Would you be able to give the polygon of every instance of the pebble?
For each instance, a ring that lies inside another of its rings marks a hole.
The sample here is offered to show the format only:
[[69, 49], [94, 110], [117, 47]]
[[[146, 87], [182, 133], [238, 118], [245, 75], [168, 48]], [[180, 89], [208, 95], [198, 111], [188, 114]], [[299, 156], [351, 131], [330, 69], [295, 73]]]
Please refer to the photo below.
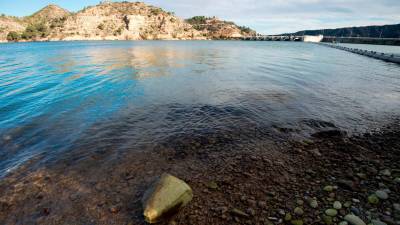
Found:
[[333, 204], [333, 208], [334, 208], [338, 210], [342, 208], [342, 206], [341, 202], [337, 201], [336, 200]]
[[353, 225], [366, 225], [366, 223], [359, 218], [360, 217], [350, 214], [347, 215], [343, 218], [349, 223]]
[[360, 215], [360, 210], [359, 209], [355, 207], [351, 207], [350, 210], [350, 211], [356, 215]]
[[346, 201], [343, 205], [345, 208], [349, 208], [350, 207], [352, 203], [350, 201]]
[[245, 217], [249, 217], [250, 216], [246, 213], [240, 210], [240, 209], [235, 208], [230, 212], [233, 214], [237, 216]]
[[296, 204], [297, 203], [299, 205], [303, 205], [304, 203], [304, 201], [302, 200], [297, 200]]
[[390, 170], [386, 169], [381, 171], [380, 170], [380, 174], [384, 176], [391, 176], [391, 174]]
[[292, 220], [291, 223], [293, 225], [303, 225], [303, 221], [301, 220]]
[[304, 213], [303, 209], [299, 207], [297, 207], [294, 209], [294, 213], [297, 215], [303, 215]]
[[246, 214], [247, 213], [252, 216], [256, 215], [255, 214], [255, 210], [251, 208], [249, 208], [246, 210]]
[[373, 175], [375, 175], [379, 172], [375, 169], [377, 168], [371, 167], [367, 167], [367, 172], [368, 172]]
[[375, 195], [380, 199], [385, 200], [389, 198], [388, 193], [386, 191], [382, 190], [379, 190], [375, 192]]
[[332, 192], [334, 190], [333, 186], [327, 185], [329, 186], [326, 186], [322, 189], [327, 192]]
[[318, 206], [318, 204], [317, 200], [313, 199], [312, 200], [311, 199], [309, 203], [310, 207], [315, 208], [319, 207]]
[[375, 194], [371, 194], [373, 195], [368, 196], [368, 202], [371, 204], [378, 204], [379, 203], [379, 199], [377, 195]]
[[111, 206], [113, 207], [109, 207], [111, 208], [109, 209], [111, 213], [115, 213], [114, 214], [119, 212], [119, 210], [120, 210], [118, 206]]
[[374, 225], [387, 225], [387, 224], [379, 220], [373, 220], [370, 222]]
[[356, 174], [360, 179], [364, 179], [364, 181], [367, 177], [366, 174], [362, 173], [358, 173]]
[[400, 212], [400, 204], [396, 203], [394, 203], [393, 206], [394, 210], [398, 212]]
[[213, 181], [212, 181], [210, 182], [209, 182], [206, 184], [207, 188], [212, 189], [217, 189], [218, 187], [217, 183]]
[[322, 218], [324, 222], [326, 225], [330, 225], [333, 224], [333, 218], [331, 216], [323, 215], [322, 214]]
[[360, 200], [356, 199], [352, 199], [353, 202], [356, 203], [360, 203]]
[[259, 201], [258, 204], [259, 207], [262, 208], [266, 208], [267, 204], [265, 201]]
[[398, 177], [394, 179], [394, 182], [398, 184], [400, 184], [400, 177]]
[[338, 224], [339, 225], [348, 225], [348, 222], [347, 221], [343, 221]]
[[284, 218], [285, 221], [290, 221], [292, 219], [292, 215], [290, 213], [286, 213], [285, 217]]
[[338, 213], [336, 209], [327, 209], [325, 212], [326, 215], [333, 217], [335, 217], [337, 214]]

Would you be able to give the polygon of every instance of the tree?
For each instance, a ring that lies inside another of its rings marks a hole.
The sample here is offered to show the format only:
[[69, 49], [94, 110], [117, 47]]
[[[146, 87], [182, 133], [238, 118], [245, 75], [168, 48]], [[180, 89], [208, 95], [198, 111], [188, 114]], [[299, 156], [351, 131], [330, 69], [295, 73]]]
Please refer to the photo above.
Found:
[[32, 24], [28, 25], [24, 32], [22, 33], [21, 37], [24, 39], [32, 39], [40, 37], [43, 38], [48, 36], [49, 34], [47, 26], [43, 23], [38, 23], [40, 24]]
[[8, 41], [19, 41], [21, 37], [20, 34], [14, 31], [12, 31], [8, 33], [7, 38]]

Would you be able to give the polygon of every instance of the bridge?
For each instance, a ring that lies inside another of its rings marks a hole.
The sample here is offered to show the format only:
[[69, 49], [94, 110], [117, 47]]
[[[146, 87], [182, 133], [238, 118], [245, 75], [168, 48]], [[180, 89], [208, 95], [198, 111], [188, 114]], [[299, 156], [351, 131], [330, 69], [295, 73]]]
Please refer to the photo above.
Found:
[[246, 36], [241, 38], [242, 40], [251, 41], [303, 41], [304, 37], [305, 36], [291, 36], [273, 35], [259, 35], [255, 36]]
[[[322, 40], [322, 42], [338, 43], [346, 43], [369, 44], [393, 45], [400, 46], [400, 38], [381, 38], [359, 37], [342, 37], [324, 36]], [[282, 35], [259, 35], [255, 36], [246, 36], [239, 38], [239, 39], [247, 41], [304, 41], [305, 36], [306, 37], [313, 37], [306, 35], [302, 36]]]

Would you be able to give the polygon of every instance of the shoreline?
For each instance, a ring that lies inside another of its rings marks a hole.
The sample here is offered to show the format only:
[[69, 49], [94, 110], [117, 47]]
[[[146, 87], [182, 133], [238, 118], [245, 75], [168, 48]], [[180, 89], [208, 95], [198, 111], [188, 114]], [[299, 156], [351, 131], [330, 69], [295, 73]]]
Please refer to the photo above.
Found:
[[[356, 214], [366, 223], [378, 218], [388, 224], [398, 224], [400, 213], [396, 207], [400, 200], [400, 162], [400, 137], [399, 124], [395, 121], [392, 125], [376, 132], [353, 136], [347, 136], [344, 131], [334, 130], [315, 133], [311, 139], [302, 141], [284, 140], [258, 140], [255, 148], [248, 150], [245, 139], [239, 142], [218, 137], [210, 140], [189, 140], [180, 145], [182, 140], [177, 140], [163, 146], [156, 146], [150, 151], [144, 149], [140, 152], [123, 153], [109, 156], [107, 152], [101, 152], [86, 159], [70, 157], [46, 167], [39, 167], [32, 172], [27, 165], [0, 181], [0, 209], [0, 223], [8, 224], [145, 224], [142, 216], [141, 199], [143, 193], [152, 181], [164, 172], [170, 173], [184, 180], [193, 188], [194, 200], [172, 219], [172, 224], [337, 224], [341, 222], [344, 216], [350, 213]], [[390, 190], [389, 198], [375, 204], [368, 201], [377, 190]], [[338, 215], [330, 217], [324, 211], [331, 208], [334, 201], [338, 201], [344, 206], [336, 211]], [[313, 198], [318, 202], [315, 208], [310, 205]]]

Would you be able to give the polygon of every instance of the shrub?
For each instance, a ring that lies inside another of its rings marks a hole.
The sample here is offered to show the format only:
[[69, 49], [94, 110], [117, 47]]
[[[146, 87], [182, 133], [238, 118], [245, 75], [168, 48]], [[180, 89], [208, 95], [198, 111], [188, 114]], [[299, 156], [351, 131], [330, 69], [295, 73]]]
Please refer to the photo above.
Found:
[[97, 28], [101, 30], [104, 30], [105, 29], [105, 25], [102, 23], [98, 25]]
[[57, 27], [63, 27], [64, 25], [64, 23], [66, 19], [66, 17], [61, 17], [63, 18], [60, 18], [53, 20], [51, 24], [50, 23], [50, 28], [53, 29]]
[[121, 27], [119, 28], [118, 29], [114, 31], [114, 36], [118, 36], [122, 34], [122, 28]]
[[19, 41], [21, 38], [20, 34], [14, 31], [12, 31], [8, 33], [7, 38], [8, 41]]
[[251, 33], [252, 31], [249, 27], [243, 26], [239, 26], [238, 28], [240, 29], [242, 33]]
[[36, 38], [41, 37], [43, 38], [48, 36], [49, 34], [48, 29], [46, 25], [42, 23], [38, 23], [40, 24], [32, 24], [28, 25], [28, 26], [23, 33], [22, 32], [21, 38], [26, 39], [32, 39]]
[[156, 15], [161, 14], [163, 11], [159, 8], [152, 8], [151, 10], [151, 14]]
[[205, 24], [208, 19], [210, 19], [210, 18], [203, 16], [197, 16], [190, 18], [185, 21], [188, 22], [190, 24], [194, 25]]

